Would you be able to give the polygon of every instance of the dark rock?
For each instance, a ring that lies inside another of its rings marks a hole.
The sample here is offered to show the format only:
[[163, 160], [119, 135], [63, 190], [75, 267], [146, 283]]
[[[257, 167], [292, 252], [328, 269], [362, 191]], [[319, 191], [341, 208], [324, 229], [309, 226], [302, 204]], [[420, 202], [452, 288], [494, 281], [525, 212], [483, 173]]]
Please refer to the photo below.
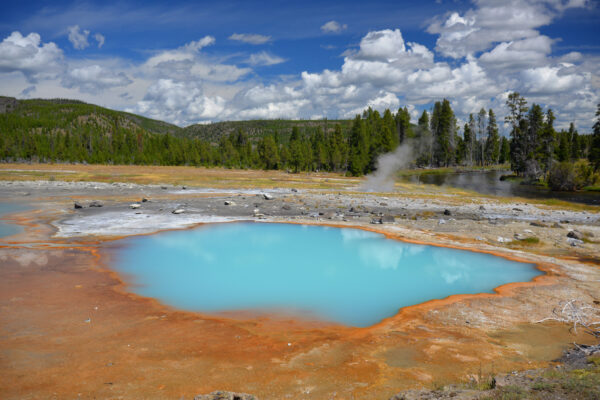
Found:
[[567, 237], [569, 238], [573, 238], [579, 240], [583, 240], [584, 236], [582, 233], [576, 230], [572, 230], [567, 233]]
[[77, 202], [75, 202], [74, 205], [74, 209], [79, 209], [83, 208], [83, 206]]
[[92, 201], [89, 205], [89, 207], [103, 207], [103, 204], [97, 201]]
[[560, 223], [563, 224], [568, 224], [571, 222], [568, 220], [560, 220]]
[[161, 186], [162, 191], [163, 190], [167, 190], [169, 188], [166, 186]]
[[258, 398], [253, 395], [244, 393], [238, 393], [223, 391], [216, 391], [209, 394], [203, 395], [198, 395], [194, 397], [194, 400], [258, 400]]
[[388, 203], [384, 202], [381, 202], [380, 205], [383, 206], [388, 206]]
[[371, 224], [382, 224], [382, 218], [374, 218], [371, 220]]
[[522, 212], [523, 210], [519, 208], [513, 208], [514, 211]]
[[225, 202], [224, 200], [224, 205], [229, 206], [233, 206], [237, 204], [235, 202], [230, 200], [226, 200]]
[[395, 220], [394, 216], [390, 215], [385, 215], [381, 217], [381, 223], [394, 223], [395, 221]]
[[444, 215], [449, 216], [451, 215], [451, 211], [447, 209], [444, 210]]
[[182, 186], [182, 190], [187, 190], [187, 187], [186, 186]]
[[283, 210], [287, 210], [287, 211], [291, 210], [291, 207], [288, 205], [283, 205], [282, 208]]
[[483, 210], [481, 211], [485, 210], [485, 208], [482, 204], [479, 208], [479, 210]]
[[299, 192], [298, 191], [297, 189], [293, 188], [290, 190], [295, 193]]
[[143, 198], [142, 197], [141, 202], [148, 202], [148, 199], [147, 198]]
[[547, 227], [549, 226], [545, 224], [540, 222], [535, 221], [530, 223], [531, 226], [540, 227]]

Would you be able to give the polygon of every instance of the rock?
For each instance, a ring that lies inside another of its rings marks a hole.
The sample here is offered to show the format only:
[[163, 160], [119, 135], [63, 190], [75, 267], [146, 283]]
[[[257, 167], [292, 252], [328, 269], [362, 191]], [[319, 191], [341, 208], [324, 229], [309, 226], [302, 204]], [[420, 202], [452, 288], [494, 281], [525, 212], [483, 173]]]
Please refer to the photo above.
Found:
[[444, 210], [444, 215], [449, 216], [451, 215], [451, 211], [447, 209]]
[[572, 247], [581, 246], [585, 243], [581, 240], [574, 238], [567, 238], [567, 243], [571, 245]]
[[216, 391], [209, 394], [203, 395], [198, 395], [194, 397], [194, 400], [258, 400], [258, 398], [253, 395], [244, 393], [238, 393], [223, 391]]
[[533, 235], [534, 233], [532, 230], [528, 229], [524, 229], [524, 233], [530, 234]]
[[485, 209], [485, 208], [482, 204], [479, 208], [479, 210], [484, 211]]
[[520, 240], [524, 240], [528, 237], [527, 236], [519, 233], [515, 233], [514, 236], [515, 239]]
[[264, 194], [262, 195], [265, 200], [273, 200], [274, 197], [270, 194], [266, 193], [262, 193]]
[[89, 207], [103, 207], [103, 204], [101, 202], [97, 201], [92, 201], [89, 205]]
[[388, 203], [384, 202], [383, 202], [382, 203], [381, 201], [380, 206], [385, 206], [383, 207], [388, 206]]
[[74, 209], [80, 209], [84, 207], [80, 204], [81, 203], [76, 202], [74, 204]]
[[512, 210], [520, 212], [524, 211], [523, 210], [519, 208], [513, 208]]
[[163, 190], [167, 190], [169, 188], [166, 186], [161, 186], [162, 191]]
[[225, 202], [224, 200], [224, 205], [229, 206], [234, 206], [237, 204], [233, 201], [227, 200]]
[[395, 221], [395, 217], [391, 215], [383, 215], [381, 218], [381, 223], [394, 223]]
[[497, 241], [501, 243], [510, 243], [512, 240], [508, 238], [503, 238], [505, 237], [498, 236]]
[[283, 205], [282, 208], [282, 209], [287, 211], [291, 210], [291, 206], [290, 206], [286, 204], [287, 205]]
[[330, 220], [334, 218], [336, 214], [334, 213], [336, 212], [330, 211], [325, 213], [324, 213], [323, 217], [327, 219], [331, 219]]
[[174, 214], [181, 214], [185, 212], [185, 210], [180, 208], [178, 208], [176, 209], [171, 212]]
[[447, 221], [443, 219], [440, 219], [438, 222], [439, 225], [446, 224]]
[[187, 190], [187, 187], [186, 186], [182, 186], [182, 190]]
[[137, 209], [141, 207], [141, 204], [137, 203], [133, 203], [128, 206], [132, 209]]
[[567, 233], [567, 237], [569, 238], [573, 238], [581, 241], [584, 237], [583, 233], [582, 233], [577, 230], [572, 230]]
[[371, 219], [371, 224], [382, 224], [382, 219], [380, 218], [375, 218]]
[[568, 220], [560, 220], [560, 223], [563, 224], [568, 224], [571, 222]]
[[549, 226], [545, 224], [540, 222], [535, 221], [530, 223], [531, 226], [540, 227], [547, 227]]
[[148, 199], [146, 198], [142, 198], [141, 200], [142, 204], [144, 202], [148, 202]]
[[563, 229], [564, 227], [558, 223], [555, 222], [555, 223], [550, 227], [555, 228]]
[[298, 191], [297, 189], [293, 188], [290, 190], [295, 193], [299, 192]]

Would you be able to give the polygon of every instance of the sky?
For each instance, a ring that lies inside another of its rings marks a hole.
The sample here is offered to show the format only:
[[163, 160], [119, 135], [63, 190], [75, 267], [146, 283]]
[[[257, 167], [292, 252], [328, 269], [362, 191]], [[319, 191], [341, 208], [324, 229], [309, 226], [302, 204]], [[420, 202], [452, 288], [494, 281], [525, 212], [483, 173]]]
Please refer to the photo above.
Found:
[[557, 128], [565, 128], [573, 121], [580, 132], [590, 132], [600, 98], [600, 5], [598, 0], [528, 0], [312, 1], [118, 1], [55, 1], [49, 2], [31, 1], [4, 3], [0, 15], [0, 94], [20, 98], [69, 98], [131, 112], [183, 126], [227, 120], [260, 119], [330, 119], [351, 118], [369, 106], [380, 111], [407, 107], [414, 121], [436, 101], [449, 98], [460, 125], [482, 108], [493, 108], [500, 122], [505, 114], [507, 95], [516, 90], [529, 101], [554, 110]]

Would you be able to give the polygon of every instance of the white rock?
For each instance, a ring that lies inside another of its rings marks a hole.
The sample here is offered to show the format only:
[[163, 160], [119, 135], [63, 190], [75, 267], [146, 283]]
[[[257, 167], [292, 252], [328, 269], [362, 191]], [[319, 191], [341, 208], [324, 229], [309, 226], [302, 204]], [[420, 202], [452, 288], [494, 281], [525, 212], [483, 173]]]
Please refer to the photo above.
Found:
[[272, 195], [267, 193], [263, 193], [263, 196], [265, 200], [272, 200], [273, 198], [273, 196]]
[[174, 214], [181, 214], [185, 212], [185, 210], [183, 209], [176, 209], [171, 212]]
[[132, 205], [131, 203], [129, 207], [132, 209], [136, 209], [140, 208], [141, 205], [138, 203], [133, 203]]

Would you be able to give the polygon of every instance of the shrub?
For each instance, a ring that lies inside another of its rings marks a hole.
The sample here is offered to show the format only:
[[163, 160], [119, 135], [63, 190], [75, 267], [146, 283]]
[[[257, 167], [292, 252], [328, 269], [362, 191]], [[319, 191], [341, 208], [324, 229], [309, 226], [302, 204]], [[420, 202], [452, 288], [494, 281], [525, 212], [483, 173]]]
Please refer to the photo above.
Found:
[[586, 160], [581, 160], [575, 163], [565, 162], [555, 163], [550, 169], [548, 177], [548, 184], [551, 189], [557, 191], [571, 191], [578, 190], [586, 186], [592, 185], [598, 181], [598, 174], [594, 173], [593, 167]]

